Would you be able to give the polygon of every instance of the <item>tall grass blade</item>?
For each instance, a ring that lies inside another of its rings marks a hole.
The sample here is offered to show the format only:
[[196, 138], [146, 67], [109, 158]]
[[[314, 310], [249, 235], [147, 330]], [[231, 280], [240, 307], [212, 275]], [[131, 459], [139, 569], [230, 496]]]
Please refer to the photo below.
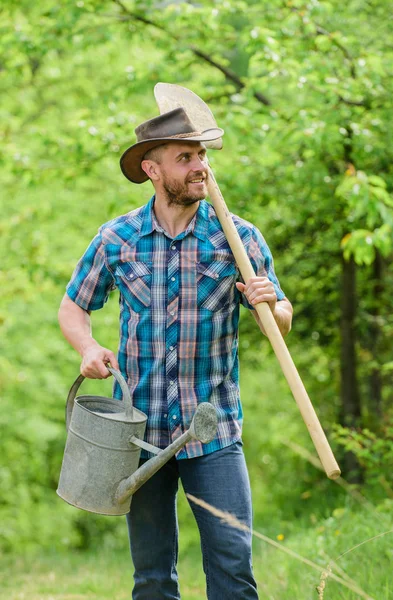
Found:
[[[190, 494], [186, 494], [187, 498], [192, 502], [203, 508], [232, 527], [245, 531], [250, 532], [256, 537], [262, 540], [303, 563], [318, 571], [322, 576], [326, 570], [320, 565], [302, 556], [290, 549], [280, 544], [274, 540], [250, 528], [228, 512], [223, 511], [196, 497]], [[329, 576], [343, 586], [358, 594], [359, 596], [368, 600], [375, 600], [370, 596], [357, 585], [355, 585], [347, 581], [331, 572]]]

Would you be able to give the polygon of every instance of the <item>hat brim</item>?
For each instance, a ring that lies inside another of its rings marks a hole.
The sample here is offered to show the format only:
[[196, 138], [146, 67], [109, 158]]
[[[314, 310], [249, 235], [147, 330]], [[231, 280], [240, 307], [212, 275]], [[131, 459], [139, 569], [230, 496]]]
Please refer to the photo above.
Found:
[[203, 131], [200, 135], [182, 138], [180, 137], [176, 138], [172, 137], [151, 139], [138, 142], [127, 149], [120, 158], [120, 166], [124, 176], [132, 182], [140, 184], [148, 180], [148, 177], [141, 167], [141, 163], [145, 154], [150, 150], [161, 145], [166, 144], [170, 142], [174, 143], [189, 142], [207, 142], [219, 139], [224, 135], [224, 131], [220, 128], [214, 128]]

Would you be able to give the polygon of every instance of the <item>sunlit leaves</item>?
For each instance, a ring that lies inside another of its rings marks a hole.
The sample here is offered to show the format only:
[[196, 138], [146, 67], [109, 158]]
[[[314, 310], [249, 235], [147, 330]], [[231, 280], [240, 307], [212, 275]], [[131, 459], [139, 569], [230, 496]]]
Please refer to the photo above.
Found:
[[387, 257], [392, 252], [393, 244], [393, 230], [391, 225], [386, 224], [372, 231], [360, 229], [348, 234], [342, 239], [341, 243], [344, 253], [344, 257], [347, 261], [353, 255], [356, 262], [360, 265], [370, 265], [375, 260], [376, 250], [379, 250], [383, 256]]
[[[13, 441], [17, 433], [25, 450], [20, 463], [7, 469], [7, 489], [10, 495], [35, 443], [35, 428], [43, 429], [39, 455], [28, 473], [48, 487], [54, 486], [63, 439], [55, 439], [62, 418], [66, 383], [78, 366], [78, 358], [61, 338], [56, 322], [57, 306], [76, 260], [101, 223], [147, 201], [152, 187], [131, 185], [119, 172], [119, 156], [135, 140], [134, 129], [142, 121], [157, 114], [152, 88], [158, 80], [184, 84], [205, 99], [225, 132], [223, 152], [211, 152], [211, 162], [230, 209], [256, 224], [263, 232], [274, 253], [277, 273], [284, 289], [295, 306], [295, 322], [289, 343], [296, 349], [296, 361], [306, 375], [306, 385], [319, 408], [332, 416], [338, 407], [339, 342], [341, 255], [358, 263], [358, 287], [362, 316], [370, 311], [370, 278], [376, 257], [382, 255], [391, 267], [393, 197], [392, 49], [387, 43], [391, 21], [390, 4], [356, 0], [349, 5], [310, 0], [232, 1], [199, 2], [82, 0], [26, 2], [8, 2], [1, 19], [1, 156], [4, 204], [0, 234], [6, 270], [1, 276], [0, 343], [4, 343], [0, 383], [8, 388], [6, 405], [11, 410], [23, 403], [16, 416], [25, 419], [36, 414], [24, 436], [22, 426], [7, 426], [7, 448], [18, 453]], [[251, 318], [242, 319], [243, 358], [261, 369], [259, 347], [264, 343]], [[104, 315], [95, 315], [99, 336], [116, 344], [117, 323], [115, 300]], [[378, 299], [385, 344], [379, 362], [390, 361], [393, 328], [388, 301]], [[386, 299], [393, 293], [390, 277], [384, 277]], [[29, 505], [29, 481], [23, 484], [23, 500]], [[364, 369], [359, 369], [361, 383], [368, 386]], [[367, 343], [368, 330], [359, 339], [359, 347]], [[384, 366], [383, 377], [391, 377], [391, 367]], [[48, 477], [44, 467], [49, 460], [52, 470]]]

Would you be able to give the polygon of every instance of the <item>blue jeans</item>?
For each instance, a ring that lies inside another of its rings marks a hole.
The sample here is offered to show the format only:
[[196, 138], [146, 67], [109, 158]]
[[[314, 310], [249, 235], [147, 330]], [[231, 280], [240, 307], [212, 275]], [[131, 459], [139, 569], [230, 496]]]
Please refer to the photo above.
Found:
[[[241, 443], [239, 442], [221, 450], [198, 458], [180, 460], [172, 459], [138, 490], [132, 498], [131, 510], [127, 517], [132, 559], [135, 566], [133, 600], [179, 600], [180, 596], [176, 566], [178, 555], [178, 531], [176, 509], [176, 497], [180, 478], [185, 491], [224, 511], [229, 512], [251, 528], [252, 520], [251, 494], [249, 480]], [[250, 533], [233, 528], [201, 507], [189, 502], [200, 532], [204, 571], [206, 576], [207, 599], [212, 600], [254, 600], [258, 598], [255, 581], [252, 573], [251, 550], [252, 537]]]

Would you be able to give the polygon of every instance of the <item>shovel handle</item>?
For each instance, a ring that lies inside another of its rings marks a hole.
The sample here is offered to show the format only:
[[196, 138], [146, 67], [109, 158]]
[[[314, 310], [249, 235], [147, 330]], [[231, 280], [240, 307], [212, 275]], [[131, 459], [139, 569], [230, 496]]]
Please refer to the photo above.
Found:
[[[307, 427], [327, 476], [331, 479], [336, 479], [341, 473], [327, 439], [294, 363], [272, 313], [269, 306], [265, 301], [256, 305], [255, 308], [274, 351]], [[208, 191], [217, 215], [225, 234], [242, 276], [245, 282], [256, 275], [218, 185], [210, 168], [209, 167]]]

